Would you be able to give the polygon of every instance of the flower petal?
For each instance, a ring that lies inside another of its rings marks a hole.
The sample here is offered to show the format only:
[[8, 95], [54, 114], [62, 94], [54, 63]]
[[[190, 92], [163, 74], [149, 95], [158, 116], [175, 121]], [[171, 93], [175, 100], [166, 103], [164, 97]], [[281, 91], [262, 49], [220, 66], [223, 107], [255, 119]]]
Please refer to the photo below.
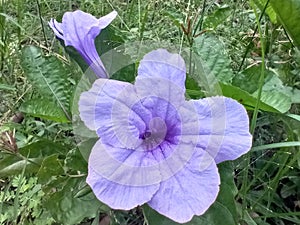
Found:
[[112, 11], [112, 12], [104, 16], [99, 18], [98, 21], [98, 26], [100, 29], [104, 29], [105, 28], [116, 18], [117, 14], [117, 12], [116, 11]]
[[145, 203], [149, 201], [157, 190], [158, 190], [161, 177], [158, 169], [149, 169], [148, 166], [157, 164], [156, 160], [147, 152], [116, 148], [103, 144], [100, 139], [93, 148], [89, 158], [89, 168], [87, 182], [91, 187], [98, 199], [111, 207], [115, 209], [121, 209], [128, 210]]
[[87, 63], [99, 77], [107, 77], [104, 67], [96, 50], [95, 44], [94, 43], [96, 36], [100, 33], [101, 29], [99, 28], [93, 29], [94, 31], [90, 33], [90, 31], [93, 27], [97, 27], [99, 21], [95, 17], [89, 14], [79, 10], [73, 12], [66, 12], [63, 17], [62, 21], [62, 25], [64, 40], [66, 46], [73, 46], [81, 55]]
[[186, 74], [184, 61], [179, 54], [171, 54], [166, 50], [162, 49], [158, 49], [150, 52], [144, 56], [140, 63], [138, 70], [138, 75], [136, 79], [135, 84], [138, 95], [142, 98], [144, 98], [152, 96], [163, 99], [171, 104], [175, 107], [179, 106], [183, 103], [185, 99], [184, 95], [185, 91], [185, 82]]
[[[207, 151], [215, 160], [218, 163], [228, 160], [234, 160], [250, 150], [252, 142], [252, 137], [249, 131], [249, 119], [245, 108], [238, 102], [232, 99], [224, 97], [211, 97], [203, 99], [189, 101], [189, 104], [193, 104], [197, 111], [198, 115], [198, 128], [199, 132], [196, 133], [197, 127], [193, 127], [193, 120], [190, 121], [191, 124], [185, 123], [186, 127], [190, 125], [190, 130], [185, 130], [182, 135], [193, 139], [193, 143], [197, 139], [197, 146]], [[194, 120], [196, 118], [191, 116]]]
[[216, 199], [219, 189], [220, 179], [216, 165], [214, 161], [207, 153], [200, 149], [194, 153], [191, 159], [181, 171], [177, 173], [169, 179], [162, 182], [159, 189], [153, 197], [147, 204], [161, 214], [177, 222], [182, 223], [190, 221], [194, 215], [202, 215]]
[[57, 22], [56, 20], [52, 18], [49, 23], [48, 23], [50, 27], [53, 31], [57, 37], [58, 38], [64, 40], [63, 33], [62, 24]]
[[168, 80], [172, 83], [176, 84], [180, 89], [185, 90], [186, 69], [184, 60], [182, 58], [179, 54], [173, 54], [164, 49], [159, 49], [150, 52], [144, 56], [140, 63], [138, 70], [138, 79], [145, 78], [162, 78]]
[[62, 22], [62, 27], [64, 32], [64, 36], [65, 44], [66, 46], [70, 45], [74, 47], [78, 50], [78, 49], [82, 49], [84, 48], [83, 43], [84, 38], [88, 35], [89, 32], [92, 27], [97, 26], [98, 22], [98, 20], [93, 16], [92, 15], [79, 10], [77, 10], [73, 12], [67, 12], [63, 15]]
[[97, 79], [90, 90], [82, 93], [79, 102], [79, 110], [81, 119], [89, 129], [96, 130], [99, 137], [101, 137], [103, 143], [111, 145], [115, 147], [121, 147], [133, 149], [140, 145], [142, 140], [141, 140], [139, 135], [145, 131], [147, 122], [152, 118], [150, 112], [143, 107], [136, 93], [133, 85], [129, 83], [112, 80], [102, 79]]
[[73, 46], [81, 55], [97, 76], [106, 78], [108, 76], [106, 72], [103, 64], [99, 56], [95, 46], [95, 38], [100, 34], [101, 30], [108, 26], [117, 15], [117, 11], [114, 11], [105, 16], [98, 19], [91, 15], [82, 11], [78, 10], [74, 12], [66, 12], [63, 17], [62, 23], [58, 23], [57, 21], [53, 19], [49, 22], [49, 26], [53, 29], [57, 37], [63, 40], [66, 46]]

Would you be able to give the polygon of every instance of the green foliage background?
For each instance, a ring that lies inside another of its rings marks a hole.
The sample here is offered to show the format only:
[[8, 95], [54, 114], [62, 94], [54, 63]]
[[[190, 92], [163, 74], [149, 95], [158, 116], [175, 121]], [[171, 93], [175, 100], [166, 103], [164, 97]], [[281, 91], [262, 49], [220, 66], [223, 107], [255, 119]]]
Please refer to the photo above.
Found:
[[[218, 165], [222, 181], [220, 193], [216, 202], [203, 216], [193, 218], [189, 225], [213, 224], [240, 225], [285, 225], [300, 224], [300, 178], [299, 174], [300, 156], [300, 66], [300, 29], [298, 25], [300, 18], [300, 0], [237, 0], [143, 1], [139, 0], [125, 1], [88, 1], [0, 0], [0, 195], [0, 224], [61, 224], [166, 225], [176, 224], [146, 206], [136, 208], [128, 212], [112, 210], [97, 200], [85, 182], [87, 167], [86, 159], [95, 139], [84, 140], [79, 146], [87, 151], [81, 154], [71, 124], [73, 110], [76, 104], [73, 100], [77, 84], [87, 66], [73, 48], [64, 48], [55, 38], [47, 23], [52, 18], [61, 19], [64, 12], [80, 9], [99, 17], [115, 9], [120, 14], [109, 28], [105, 29], [96, 41], [98, 51], [103, 53], [118, 45], [140, 41], [161, 41], [166, 40], [173, 45], [189, 49], [202, 60], [204, 66], [193, 72], [189, 71], [186, 84], [187, 96], [195, 99], [218, 93], [236, 99], [246, 107], [248, 111], [253, 135], [253, 146], [250, 153], [233, 162], [228, 162]], [[113, 79], [117, 79], [133, 82], [137, 64], [133, 63], [113, 75]], [[209, 74], [217, 79], [212, 81], [200, 79]]]

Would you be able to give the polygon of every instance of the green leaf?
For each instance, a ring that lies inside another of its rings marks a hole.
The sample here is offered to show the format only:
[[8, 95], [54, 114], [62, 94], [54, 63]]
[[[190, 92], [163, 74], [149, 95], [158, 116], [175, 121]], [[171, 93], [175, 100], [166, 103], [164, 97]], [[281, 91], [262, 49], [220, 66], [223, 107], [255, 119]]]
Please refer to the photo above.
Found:
[[65, 161], [65, 166], [69, 169], [71, 169], [77, 171], [87, 172], [88, 164], [87, 166], [87, 161], [83, 156], [79, 149], [75, 148], [75, 149], [70, 150], [67, 155]]
[[[274, 108], [280, 112], [283, 113], [287, 112], [290, 109], [292, 102], [292, 98], [297, 89], [294, 90], [290, 87], [284, 85], [277, 74], [276, 70], [265, 70], [265, 79], [262, 91], [261, 101]], [[248, 92], [256, 98], [258, 93], [257, 81], [260, 76], [260, 66], [253, 66], [243, 71], [234, 78], [232, 83], [237, 86]], [[293, 99], [294, 100], [298, 100], [297, 98]]]
[[218, 167], [220, 175], [221, 180], [220, 191], [217, 200], [218, 202], [222, 203], [223, 206], [227, 208], [231, 215], [235, 222], [236, 220], [237, 222], [237, 209], [235, 201], [235, 196], [237, 195], [238, 191], [234, 181], [234, 176], [232, 162], [228, 161], [218, 164]]
[[89, 156], [92, 149], [92, 148], [99, 139], [98, 137], [93, 137], [95, 138], [92, 138], [84, 140], [78, 144], [78, 147], [83, 157], [87, 162], [89, 157]]
[[232, 9], [227, 5], [224, 5], [220, 7], [211, 14], [205, 18], [204, 23], [203, 25], [204, 29], [211, 28], [216, 29], [216, 27], [225, 21], [231, 14]]
[[231, 62], [225, 51], [225, 49], [222, 42], [215, 37], [211, 35], [201, 35], [195, 39], [194, 46], [194, 50], [197, 55], [202, 59], [203, 63], [203, 68], [206, 74], [212, 74], [220, 81], [226, 83], [230, 82], [234, 76], [233, 72], [230, 66]]
[[[261, 96], [261, 101], [265, 103], [279, 111], [279, 112], [284, 113], [288, 111], [291, 107], [292, 102], [290, 97], [280, 92], [275, 91], [277, 90], [273, 90], [271, 91], [262, 91]], [[259, 92], [255, 92], [252, 96], [257, 97], [257, 93]]]
[[48, 98], [55, 102], [56, 106], [62, 109], [66, 116], [70, 119], [70, 98], [72, 87], [70, 82], [68, 79], [68, 75], [69, 73], [61, 62], [57, 58], [52, 56], [48, 57], [43, 56], [41, 50], [33, 46], [28, 46], [23, 49], [22, 60], [22, 66], [28, 78], [36, 88], [41, 96], [44, 98]]
[[287, 116], [294, 119], [299, 121], [300, 123], [300, 115], [294, 114], [286, 114]]
[[300, 142], [298, 141], [294, 141], [296, 142], [285, 142], [275, 143], [263, 145], [252, 147], [251, 151], [253, 152], [265, 150], [277, 148], [286, 148], [300, 146]]
[[[238, 101], [242, 104], [247, 108], [253, 110], [256, 104], [257, 100], [254, 96], [251, 95], [247, 92], [237, 87], [231, 85], [225, 84], [220, 83], [222, 90], [224, 96], [232, 98]], [[276, 112], [278, 113], [279, 111], [271, 106], [263, 102], [261, 102], [259, 106], [259, 109], [264, 111], [271, 112]]]
[[[232, 82], [233, 85], [242, 89], [243, 90], [244, 90], [251, 94], [255, 92], [258, 88], [257, 82], [259, 79], [261, 72], [261, 67], [259, 66], [252, 66], [244, 70], [235, 76]], [[266, 82], [268, 78], [267, 78], [272, 72], [268, 70], [266, 70], [265, 73], [265, 82]]]
[[[265, 11], [269, 17], [272, 23], [276, 24], [277, 22], [277, 17], [276, 13], [272, 7], [270, 3], [269, 3]], [[254, 0], [254, 3], [259, 7], [261, 11], [264, 9], [266, 4], [267, 4], [268, 0]]]
[[[252, 94], [259, 89], [258, 88], [257, 82], [259, 79], [261, 72], [261, 67], [259, 66], [251, 66], [235, 76], [232, 83], [235, 86], [239, 87], [244, 90]], [[264, 78], [265, 77], [263, 88], [266, 91], [275, 90], [282, 93], [287, 93], [287, 88], [290, 88], [286, 86], [285, 86], [279, 77], [279, 76], [275, 70], [265, 70]]]
[[37, 158], [44, 158], [51, 155], [56, 154], [65, 155], [68, 149], [68, 148], [56, 142], [45, 139], [43, 139], [25, 146], [19, 149], [20, 155], [21, 153], [24, 157]]
[[74, 196], [79, 189], [80, 179], [76, 178], [72, 178], [67, 181], [62, 190], [56, 192], [47, 196], [48, 197], [46, 200], [45, 205], [47, 209], [50, 212], [57, 223], [67, 225], [71, 225], [80, 223], [84, 218], [94, 218], [100, 209], [105, 208], [103, 204], [98, 201], [92, 192], [83, 196], [79, 198]]
[[284, 91], [284, 95], [285, 94], [291, 98], [291, 102], [294, 103], [295, 103], [299, 104], [300, 102], [300, 90], [296, 88], [288, 87], [289, 86], [285, 87]]
[[33, 158], [23, 159], [14, 155], [4, 154], [6, 153], [0, 153], [0, 177], [6, 177], [19, 174], [23, 171], [24, 167], [25, 169], [25, 174], [37, 172], [39, 168], [39, 164], [43, 161], [39, 158]]
[[300, 1], [298, 0], [270, 0], [270, 3], [277, 15], [279, 20], [289, 34], [290, 36], [293, 40], [295, 45], [299, 48], [300, 46], [300, 28], [299, 24], [300, 18]]
[[21, 105], [19, 109], [20, 111], [30, 115], [36, 117], [57, 122], [69, 122], [62, 108], [57, 107], [57, 104], [51, 100], [46, 98], [34, 98], [36, 99], [31, 99], [26, 101]]
[[52, 155], [45, 158], [44, 159], [38, 172], [37, 175], [39, 183], [43, 184], [46, 183], [51, 180], [51, 177], [56, 175], [60, 175], [64, 174], [64, 171], [61, 165], [61, 161], [58, 159], [58, 155], [56, 154], [57, 155]]

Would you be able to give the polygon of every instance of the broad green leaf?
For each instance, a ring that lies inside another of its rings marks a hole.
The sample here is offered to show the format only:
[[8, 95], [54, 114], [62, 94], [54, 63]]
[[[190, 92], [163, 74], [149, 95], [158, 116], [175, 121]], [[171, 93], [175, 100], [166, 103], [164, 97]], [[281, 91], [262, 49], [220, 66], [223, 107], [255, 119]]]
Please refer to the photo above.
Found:
[[50, 180], [52, 176], [56, 176], [64, 174], [64, 170], [62, 167], [62, 162], [58, 159], [58, 155], [56, 154], [54, 155], [49, 156], [45, 158], [44, 158], [40, 168], [37, 174], [38, 179], [39, 183], [43, 184]]
[[[255, 105], [256, 105], [257, 99], [253, 96], [251, 95], [247, 92], [237, 87], [230, 85], [221, 83], [220, 85], [224, 96], [232, 98], [238, 101], [242, 104], [249, 109], [254, 109]], [[259, 109], [264, 111], [271, 112], [276, 112], [278, 113], [279, 111], [271, 106], [263, 102], [261, 102], [259, 106]]]
[[[205, 96], [203, 92], [198, 84], [195, 80], [194, 78], [193, 78], [189, 75], [187, 75], [185, 81], [186, 92], [185, 94], [187, 99], [195, 99], [204, 98]], [[201, 84], [200, 81], [199, 84]]]
[[94, 195], [92, 192], [83, 196], [79, 198], [74, 195], [78, 192], [80, 179], [76, 178], [69, 178], [62, 190], [57, 191], [52, 194], [48, 195], [45, 204], [46, 207], [58, 224], [71, 225], [80, 223], [84, 218], [94, 218], [98, 212], [98, 211], [102, 209], [103, 205]]
[[32, 83], [36, 88], [42, 97], [50, 99], [55, 102], [56, 106], [62, 109], [66, 116], [70, 119], [70, 98], [72, 87], [70, 81], [68, 80], [69, 72], [64, 66], [57, 58], [52, 56], [48, 57], [43, 56], [41, 50], [33, 46], [28, 46], [23, 49], [22, 60], [22, 66], [25, 72], [27, 77]]
[[[261, 101], [283, 113], [287, 112], [291, 108], [291, 103], [295, 103], [291, 100], [298, 101], [300, 100], [293, 96], [297, 94], [297, 89], [293, 89], [290, 87], [284, 85], [277, 74], [276, 70], [266, 70], [265, 75], [264, 86], [263, 84], [262, 92]], [[234, 77], [233, 81], [233, 85], [237, 86], [246, 91], [250, 93], [252, 96], [257, 97], [258, 91], [258, 86], [257, 81], [259, 80], [261, 69], [259, 66], [253, 66], [243, 71]]]
[[[260, 77], [261, 73], [261, 67], [259, 66], [252, 66], [244, 70], [235, 76], [232, 83], [235, 86], [241, 88], [241, 89], [246, 91], [251, 94], [258, 90], [258, 81]], [[265, 70], [265, 75], [264, 73], [265, 79], [264, 83], [268, 82], [268, 81], [274, 74], [273, 72], [269, 70]]]
[[294, 119], [299, 121], [300, 123], [300, 115], [292, 114], [287, 114], [287, 116]]
[[194, 50], [197, 55], [202, 59], [203, 63], [203, 67], [206, 74], [212, 74], [220, 81], [226, 83], [231, 81], [234, 75], [231, 69], [230, 64], [230, 59], [227, 55], [225, 51], [225, 47], [224, 47], [222, 42], [215, 37], [211, 35], [202, 35], [195, 39], [194, 46]]
[[42, 160], [43, 159], [37, 158], [33, 158], [23, 159], [14, 155], [4, 154], [6, 153], [0, 153], [0, 158], [1, 156], [0, 163], [0, 177], [6, 177], [19, 174], [23, 171], [24, 167], [25, 169], [25, 173], [32, 173], [37, 172], [39, 168], [39, 164], [41, 164]]
[[24, 157], [37, 158], [44, 158], [46, 157], [54, 154], [65, 155], [68, 150], [66, 146], [61, 145], [61, 144], [50, 140], [44, 139], [27, 145], [19, 149], [20, 155], [21, 153]]
[[300, 28], [299, 24], [300, 18], [300, 1], [298, 0], [270, 0], [270, 3], [277, 15], [279, 20], [289, 34], [293, 40], [295, 45], [299, 48], [300, 46]]
[[[265, 11], [269, 17], [272, 23], [276, 24], [277, 22], [277, 17], [276, 13], [272, 7], [270, 3], [269, 3]], [[254, 0], [255, 4], [259, 7], [261, 11], [264, 9], [266, 4], [267, 4], [268, 0]]]
[[216, 29], [216, 27], [225, 21], [231, 14], [232, 9], [228, 5], [224, 5], [220, 7], [211, 14], [205, 18], [203, 26], [204, 29], [211, 28]]
[[273, 71], [268, 71], [264, 86], [263, 87], [263, 91], [275, 91], [283, 94], [289, 97], [290, 98], [289, 101], [291, 101], [293, 103], [300, 103], [300, 90], [289, 86], [284, 85], [279, 76], [276, 70], [271, 70]]
[[217, 200], [218, 202], [222, 203], [223, 206], [226, 207], [231, 214], [234, 221], [237, 221], [237, 209], [235, 201], [235, 196], [237, 195], [238, 191], [234, 181], [234, 176], [232, 162], [228, 161], [218, 164], [218, 165], [221, 181], [220, 191]]
[[[11, 175], [15, 175], [21, 173], [24, 167], [26, 166], [25, 173], [33, 173], [38, 172], [43, 162], [43, 158], [53, 154], [62, 155], [66, 155], [66, 147], [52, 141], [45, 139], [25, 146], [19, 149], [20, 156], [10, 154], [6, 154], [0, 151], [0, 177], [6, 177]], [[53, 168], [56, 169], [58, 168]]]
[[[261, 67], [259, 66], [251, 66], [235, 76], [232, 83], [235, 86], [239, 87], [244, 90], [252, 94], [256, 91], [258, 90], [258, 82], [261, 72]], [[265, 77], [264, 81], [263, 90], [269, 91], [271, 90], [275, 90], [279, 92], [286, 93], [286, 90], [287, 86], [285, 86], [277, 74], [278, 73], [274, 70], [265, 70], [265, 72], [264, 77]]]
[[[288, 111], [291, 107], [292, 102], [290, 97], [280, 92], [275, 91], [277, 90], [273, 90], [271, 91], [262, 91], [261, 98], [261, 102], [265, 103], [279, 111], [279, 112], [284, 113]], [[252, 95], [255, 97], [257, 97], [257, 92], [256, 92]]]
[[69, 122], [62, 108], [57, 107], [57, 104], [51, 100], [46, 98], [34, 98], [36, 99], [31, 99], [26, 101], [21, 105], [19, 109], [20, 111], [30, 115], [36, 117], [48, 120], [50, 120], [58, 122]]
[[92, 138], [84, 140], [78, 144], [78, 147], [83, 157], [87, 162], [89, 157], [89, 156], [92, 149], [92, 148], [99, 139], [98, 137], [93, 137], [95, 138]]
[[286, 87], [284, 91], [284, 95], [285, 94], [291, 98], [292, 103], [295, 103], [299, 104], [300, 102], [300, 90], [296, 88], [288, 87]]
[[87, 172], [87, 168], [88, 168], [87, 162], [78, 148], [74, 148], [67, 153], [65, 161], [65, 166], [69, 169], [71, 169], [77, 171]]

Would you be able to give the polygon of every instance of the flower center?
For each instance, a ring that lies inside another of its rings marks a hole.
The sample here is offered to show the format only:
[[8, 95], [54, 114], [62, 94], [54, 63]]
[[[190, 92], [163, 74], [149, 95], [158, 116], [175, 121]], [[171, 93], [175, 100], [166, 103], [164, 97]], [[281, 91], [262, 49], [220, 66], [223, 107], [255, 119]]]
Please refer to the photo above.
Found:
[[165, 122], [162, 118], [158, 117], [155, 117], [151, 119], [149, 124], [149, 128], [145, 133], [141, 135], [141, 139], [143, 139], [143, 144], [142, 144], [146, 150], [151, 150], [155, 148], [161, 144], [165, 139], [167, 132], [167, 127]]

